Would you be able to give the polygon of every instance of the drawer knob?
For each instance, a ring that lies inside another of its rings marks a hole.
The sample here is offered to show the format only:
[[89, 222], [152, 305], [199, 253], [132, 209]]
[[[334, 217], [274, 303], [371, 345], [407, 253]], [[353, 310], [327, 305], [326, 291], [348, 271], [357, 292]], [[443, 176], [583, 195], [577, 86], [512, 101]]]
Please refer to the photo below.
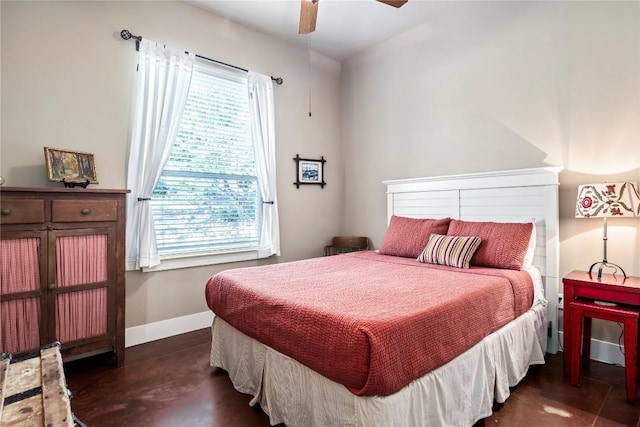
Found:
[[92, 211], [88, 208], [84, 208], [81, 210], [81, 214], [84, 215], [89, 215], [91, 212]]
[[12, 212], [13, 211], [9, 208], [2, 208], [0, 211], [1, 215], [3, 216], [7, 216], [11, 214]]

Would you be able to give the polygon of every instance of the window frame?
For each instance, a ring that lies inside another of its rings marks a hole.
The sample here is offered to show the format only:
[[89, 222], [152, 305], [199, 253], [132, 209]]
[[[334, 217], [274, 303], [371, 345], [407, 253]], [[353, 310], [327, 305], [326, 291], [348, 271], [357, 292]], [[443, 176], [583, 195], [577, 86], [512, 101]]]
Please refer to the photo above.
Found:
[[233, 251], [194, 255], [174, 256], [170, 258], [161, 258], [162, 262], [154, 267], [142, 267], [142, 272], [153, 272], [187, 268], [204, 266], [238, 262], [250, 261], [259, 259], [259, 255], [258, 250], [248, 250], [244, 251]]

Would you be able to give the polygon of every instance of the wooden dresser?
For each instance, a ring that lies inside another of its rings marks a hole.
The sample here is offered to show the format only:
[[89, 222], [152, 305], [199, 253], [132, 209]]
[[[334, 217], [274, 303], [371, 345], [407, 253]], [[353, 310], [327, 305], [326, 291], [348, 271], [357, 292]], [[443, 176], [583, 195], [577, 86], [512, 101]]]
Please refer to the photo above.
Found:
[[125, 293], [125, 207], [127, 190], [115, 190], [68, 188], [34, 188], [0, 187], [0, 312], [1, 316], [0, 353], [19, 353], [59, 340], [63, 358], [90, 352], [112, 351], [118, 367], [124, 363]]

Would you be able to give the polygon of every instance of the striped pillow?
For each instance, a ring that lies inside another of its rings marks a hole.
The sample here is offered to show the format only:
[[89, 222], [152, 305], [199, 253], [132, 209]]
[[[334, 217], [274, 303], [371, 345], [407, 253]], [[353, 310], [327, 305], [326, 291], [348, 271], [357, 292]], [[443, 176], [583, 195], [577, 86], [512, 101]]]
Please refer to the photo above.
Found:
[[480, 245], [481, 239], [474, 236], [451, 236], [431, 234], [427, 245], [417, 259], [419, 262], [444, 265], [460, 268], [468, 269], [471, 258]]

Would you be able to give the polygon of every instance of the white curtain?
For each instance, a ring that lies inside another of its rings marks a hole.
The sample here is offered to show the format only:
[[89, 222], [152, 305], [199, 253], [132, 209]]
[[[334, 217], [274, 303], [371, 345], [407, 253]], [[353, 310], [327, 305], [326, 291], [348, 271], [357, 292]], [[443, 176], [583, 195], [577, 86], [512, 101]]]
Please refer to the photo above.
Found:
[[127, 183], [131, 192], [128, 196], [127, 221], [127, 269], [131, 270], [158, 265], [160, 261], [157, 249], [151, 206], [149, 200], [167, 161], [172, 145], [175, 140], [188, 92], [196, 56], [143, 38], [139, 46], [137, 93], [129, 159]]
[[274, 255], [280, 255], [280, 242], [278, 208], [276, 190], [276, 158], [275, 135], [275, 114], [273, 90], [273, 83], [270, 77], [249, 71], [248, 76], [248, 83], [252, 138], [254, 148], [258, 180], [262, 199], [262, 227], [259, 245], [258, 257], [262, 258]]

